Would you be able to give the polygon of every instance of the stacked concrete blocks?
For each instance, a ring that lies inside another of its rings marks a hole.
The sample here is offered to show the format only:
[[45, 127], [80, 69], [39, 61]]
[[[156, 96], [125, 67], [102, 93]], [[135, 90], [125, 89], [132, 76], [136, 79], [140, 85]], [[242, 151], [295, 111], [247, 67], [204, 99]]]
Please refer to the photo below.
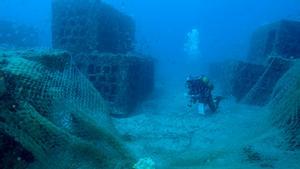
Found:
[[288, 61], [277, 58], [273, 58], [269, 60], [268, 66], [264, 66], [259, 64], [254, 64], [246, 62], [240, 62], [237, 69], [233, 83], [233, 95], [238, 99], [236, 100], [241, 101], [247, 104], [263, 106], [263, 105], [267, 104], [273, 92], [273, 89], [277, 82], [282, 76], [290, 67], [290, 62]]
[[52, 14], [53, 48], [64, 49], [75, 53], [82, 52], [89, 52], [96, 51], [100, 52], [123, 53], [127, 53], [133, 49], [135, 30], [135, 26], [133, 21], [131, 18], [116, 10], [110, 6], [97, 0], [54, 0], [52, 6]]
[[278, 22], [264, 26], [258, 29], [253, 35], [251, 43], [250, 50], [248, 56], [248, 60], [255, 63], [260, 64], [268, 64], [268, 58], [273, 56], [280, 57], [286, 59], [295, 59], [300, 58], [300, 22], [294, 21], [283, 20]]
[[259, 105], [263, 105], [267, 104], [273, 92], [273, 89], [277, 82], [290, 67], [291, 63], [296, 59], [300, 59], [300, 22], [283, 20], [279, 22], [264, 26], [258, 29], [253, 35], [248, 56], [246, 62], [241, 62], [239, 66], [240, 70], [236, 71], [235, 75], [234, 88], [233, 94], [237, 99], [242, 101], [247, 104]]
[[87, 57], [83, 55], [78, 59], [81, 60], [80, 58], [89, 58], [80, 64], [79, 65], [79, 69], [87, 75], [90, 80], [106, 100], [110, 102], [114, 106], [119, 109], [115, 113], [120, 114], [128, 112], [132, 112], [137, 105], [150, 94], [153, 88], [154, 74], [154, 64], [152, 59], [145, 57], [140, 57], [133, 55], [128, 55], [105, 53], [95, 53]]
[[76, 63], [80, 67], [81, 71], [85, 73], [105, 99], [113, 104], [115, 108], [125, 113], [129, 113], [133, 111], [135, 106], [147, 96], [152, 91], [153, 83], [153, 61], [139, 56], [136, 54], [128, 54], [133, 53], [135, 33], [135, 26], [133, 20], [128, 16], [120, 12], [108, 5], [98, 0], [54, 0], [52, 5], [53, 7], [53, 22], [52, 26], [53, 34], [53, 44], [54, 48], [63, 49], [71, 52]]

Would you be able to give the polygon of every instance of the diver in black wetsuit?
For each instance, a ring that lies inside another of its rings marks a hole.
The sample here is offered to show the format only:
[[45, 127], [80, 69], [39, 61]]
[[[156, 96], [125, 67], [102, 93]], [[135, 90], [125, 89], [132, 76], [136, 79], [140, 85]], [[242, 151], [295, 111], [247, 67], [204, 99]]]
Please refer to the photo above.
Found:
[[216, 112], [218, 108], [220, 101], [224, 98], [220, 96], [213, 98], [212, 93], [212, 91], [214, 88], [213, 84], [209, 81], [209, 80], [206, 76], [190, 77], [192, 76], [188, 77], [186, 82], [188, 90], [188, 94], [190, 98], [190, 103], [192, 103], [188, 106], [192, 106], [192, 104], [201, 103], [208, 106], [210, 108], [211, 112]]

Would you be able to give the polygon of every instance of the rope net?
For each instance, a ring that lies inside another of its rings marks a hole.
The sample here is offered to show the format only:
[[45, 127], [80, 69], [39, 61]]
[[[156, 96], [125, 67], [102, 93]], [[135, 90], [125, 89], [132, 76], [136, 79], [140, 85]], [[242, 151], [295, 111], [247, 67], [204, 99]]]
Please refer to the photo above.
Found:
[[299, 150], [300, 146], [300, 99], [299, 101], [300, 95], [300, 63], [298, 60], [285, 75], [280, 79], [275, 87], [272, 98], [269, 104], [272, 113], [271, 120], [277, 127], [283, 129], [288, 146], [293, 149], [298, 148]]
[[7, 52], [2, 54], [0, 70], [2, 79], [5, 83], [6, 91], [1, 100], [1, 106], [3, 110], [0, 114], [0, 132], [9, 136], [22, 145], [27, 151], [31, 152], [36, 162], [30, 167], [45, 168], [125, 168], [131, 163], [131, 157], [118, 137], [118, 135], [112, 124], [109, 116], [110, 110], [101, 96], [84, 75], [80, 73], [74, 65], [69, 61], [65, 63], [65, 68], [61, 67], [60, 71], [53, 69], [53, 62], [59, 58], [65, 58], [68, 54], [56, 52], [51, 53], [35, 52]]

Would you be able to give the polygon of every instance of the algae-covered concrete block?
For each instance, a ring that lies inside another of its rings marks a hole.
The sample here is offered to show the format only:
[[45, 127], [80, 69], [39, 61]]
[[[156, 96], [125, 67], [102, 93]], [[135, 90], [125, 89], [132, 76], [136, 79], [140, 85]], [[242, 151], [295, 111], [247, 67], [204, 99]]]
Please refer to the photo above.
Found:
[[258, 29], [253, 35], [247, 60], [248, 63], [242, 63], [238, 70], [237, 70], [233, 89], [234, 89], [233, 93], [237, 98], [238, 100], [242, 100], [244, 103], [258, 105], [265, 105], [269, 100], [273, 91], [273, 89], [277, 82], [289, 68], [292, 61], [300, 58], [300, 22], [294, 21], [283, 20], [278, 22], [264, 26]]
[[208, 75], [208, 76], [212, 81], [214, 85], [215, 89], [215, 90], [219, 96], [220, 95], [225, 96], [232, 95], [233, 87], [233, 85], [232, 84], [235, 77], [233, 72], [236, 72], [238, 68], [239, 64], [237, 61], [231, 60], [225, 60], [227, 61], [214, 62], [209, 64]]
[[238, 101], [241, 101], [244, 97], [250, 90], [255, 84], [256, 82], [263, 73], [265, 69], [265, 67], [261, 65], [253, 64], [245, 62], [238, 62], [236, 68], [235, 72], [231, 72], [235, 75], [234, 76], [232, 84], [233, 96], [235, 96]]
[[258, 29], [253, 35], [248, 56], [248, 61], [259, 64], [266, 64], [269, 56], [275, 56], [280, 57], [288, 59], [295, 59], [300, 58], [300, 22], [294, 21], [285, 20], [264, 26]]
[[77, 59], [84, 62], [79, 62], [79, 68], [88, 76], [90, 80], [106, 100], [110, 102], [121, 111], [124, 113], [129, 113], [133, 111], [137, 104], [144, 100], [152, 91], [154, 82], [154, 63], [152, 59], [148, 57], [141, 57], [134, 55], [111, 54], [109, 53], [101, 53], [95, 54], [83, 55]]
[[256, 105], [260, 105], [260, 106], [264, 105], [268, 102], [270, 98], [274, 88], [277, 82], [282, 76], [290, 67], [290, 62], [280, 58], [271, 58], [268, 62], [267, 66], [257, 64], [245, 63], [241, 62], [236, 72], [233, 85], [233, 94], [237, 99], [238, 101], [242, 101], [247, 104]]
[[94, 0], [54, 0], [52, 3], [52, 22], [53, 46], [54, 48], [63, 49], [76, 53], [81, 52], [89, 52], [93, 51], [117, 53], [126, 53], [132, 50], [133, 46], [135, 31], [135, 26], [133, 20], [128, 16], [120, 12], [108, 5], [100, 1]]

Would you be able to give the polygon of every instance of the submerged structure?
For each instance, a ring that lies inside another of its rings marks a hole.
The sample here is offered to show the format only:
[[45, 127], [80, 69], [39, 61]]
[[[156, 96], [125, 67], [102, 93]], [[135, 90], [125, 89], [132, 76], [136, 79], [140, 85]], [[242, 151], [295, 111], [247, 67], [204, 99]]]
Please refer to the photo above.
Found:
[[280, 78], [287, 72], [294, 61], [300, 58], [300, 22], [284, 20], [273, 24], [267, 25], [257, 30], [253, 35], [248, 56], [246, 61], [237, 63], [236, 69], [235, 82], [233, 82], [233, 95], [239, 100], [245, 103], [262, 106], [267, 104], [271, 98], [274, 87]]
[[[67, 53], [54, 51], [41, 52], [31, 51], [27, 52], [17, 51], [7, 51], [0, 54], [1, 63], [0, 67], [1, 81], [1, 98], [0, 102], [1, 110], [0, 116], [1, 150], [1, 168], [26, 168], [29, 166], [35, 168], [71, 168], [114, 168], [117, 166], [120, 168], [127, 168], [133, 164], [133, 159], [124, 146], [111, 122], [109, 114], [113, 111], [103, 98], [86, 78], [73, 64], [69, 62], [70, 57]], [[51, 161], [56, 161], [55, 164]]]
[[[262, 27], [254, 33], [249, 55], [244, 61], [231, 61], [229, 65], [213, 66], [226, 69], [219, 76], [228, 93], [234, 96], [239, 103], [225, 99], [219, 113], [203, 117], [185, 110], [185, 96], [175, 88], [170, 88], [171, 93], [159, 91], [159, 96], [147, 102], [139, 111], [143, 113], [136, 116], [130, 116], [137, 106], [148, 97], [153, 89], [155, 64], [152, 58], [134, 52], [134, 23], [131, 18], [99, 0], [52, 0], [52, 20], [53, 50], [25, 50], [7, 49], [0, 52], [0, 168], [9, 169], [152, 169], [210, 169], [214, 168], [247, 169], [300, 168], [299, 160], [300, 136], [300, 101], [300, 71], [299, 34], [300, 22], [284, 21]], [[198, 54], [196, 45], [191, 45], [192, 53]], [[161, 84], [165, 89], [171, 86]], [[197, 30], [194, 35], [198, 37]]]
[[279, 128], [283, 129], [283, 133], [285, 133], [285, 138], [288, 148], [292, 150], [299, 150], [300, 148], [300, 104], [299, 100], [300, 94], [300, 62], [298, 61], [293, 64], [293, 65], [289, 71], [280, 79], [274, 89], [274, 92], [271, 100], [268, 106], [271, 108], [272, 114], [271, 120], [275, 126], [279, 127]]
[[0, 105], [1, 109], [0, 116], [0, 168], [14, 168], [23, 169], [27, 168], [84, 169], [96, 168], [115, 169], [123, 169], [132, 168], [137, 160], [125, 146], [113, 124], [111, 116], [122, 117], [132, 113], [137, 105], [147, 98], [152, 90], [154, 82], [154, 63], [152, 59], [141, 54], [134, 54], [134, 39], [135, 29], [133, 20], [129, 17], [106, 4], [97, 0], [53, 0], [52, 5], [52, 24], [53, 50], [18, 50], [6, 49], [0, 51]]
[[82, 71], [90, 80], [107, 101], [119, 111], [119, 115], [124, 115], [132, 113], [137, 105], [147, 98], [152, 91], [154, 83], [154, 61], [148, 56], [134, 53], [135, 27], [133, 20], [128, 16], [120, 12], [108, 5], [100, 1], [96, 0], [80, 1], [82, 0], [54, 0], [52, 3], [52, 9], [53, 21], [52, 25], [53, 43], [53, 47], [57, 49], [62, 49], [71, 52], [74, 61]]
[[283, 20], [278, 22], [261, 27], [254, 33], [251, 41], [249, 53], [245, 61], [232, 61], [227, 66], [223, 66], [223, 71], [231, 74], [230, 81], [226, 87], [231, 86], [231, 90], [229, 93], [233, 95], [237, 101], [244, 104], [264, 107], [270, 111], [272, 115], [268, 120], [273, 126], [282, 131], [282, 133], [285, 138], [283, 144], [290, 149], [295, 150], [299, 149], [299, 131], [300, 127], [299, 108], [299, 78], [300, 41], [300, 22], [287, 20]]
[[133, 51], [134, 47], [135, 33], [135, 28], [134, 21], [128, 16], [118, 11], [112, 7], [98, 0], [52, 0], [52, 24], [53, 46], [55, 48], [67, 50], [74, 53], [89, 52], [94, 51], [110, 53], [125, 53]]
[[128, 54], [98, 53], [90, 53], [92, 54], [78, 56], [77, 60], [81, 61], [78, 65], [79, 69], [85, 74], [86, 74], [89, 80], [93, 83], [95, 87], [110, 104], [110, 105], [118, 110], [112, 115], [119, 116], [129, 114], [134, 111], [136, 106], [140, 103], [147, 98], [153, 89], [154, 77], [154, 64], [151, 58], [144, 57], [142, 58], [137, 56], [133, 54]]

